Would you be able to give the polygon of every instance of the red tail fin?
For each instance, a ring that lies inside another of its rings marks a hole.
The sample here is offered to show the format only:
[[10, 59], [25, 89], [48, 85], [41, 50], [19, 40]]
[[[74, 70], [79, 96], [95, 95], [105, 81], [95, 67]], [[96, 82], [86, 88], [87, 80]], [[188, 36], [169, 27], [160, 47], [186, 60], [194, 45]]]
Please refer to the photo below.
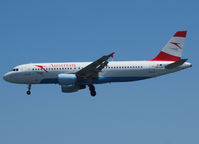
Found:
[[187, 32], [188, 31], [177, 31], [174, 35], [169, 41], [158, 55], [153, 59], [151, 60], [154, 61], [177, 61], [181, 59], [183, 47], [184, 46], [184, 42]]

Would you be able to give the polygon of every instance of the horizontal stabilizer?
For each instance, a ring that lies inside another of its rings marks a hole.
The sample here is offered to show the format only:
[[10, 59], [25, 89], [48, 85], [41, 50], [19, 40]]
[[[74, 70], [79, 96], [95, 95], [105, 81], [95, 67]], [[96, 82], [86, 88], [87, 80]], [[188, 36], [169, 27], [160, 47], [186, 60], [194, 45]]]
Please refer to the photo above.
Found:
[[169, 64], [166, 66], [164, 67], [167, 69], [172, 69], [177, 67], [185, 63], [188, 59], [181, 59], [173, 63]]

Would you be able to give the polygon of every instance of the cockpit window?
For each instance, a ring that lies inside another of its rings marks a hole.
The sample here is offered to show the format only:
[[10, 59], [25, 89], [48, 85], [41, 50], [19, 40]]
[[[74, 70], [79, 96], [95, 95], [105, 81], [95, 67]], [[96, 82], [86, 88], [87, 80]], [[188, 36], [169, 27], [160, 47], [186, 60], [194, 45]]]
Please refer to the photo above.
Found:
[[13, 71], [19, 71], [19, 69], [17, 68], [15, 69], [11, 70]]

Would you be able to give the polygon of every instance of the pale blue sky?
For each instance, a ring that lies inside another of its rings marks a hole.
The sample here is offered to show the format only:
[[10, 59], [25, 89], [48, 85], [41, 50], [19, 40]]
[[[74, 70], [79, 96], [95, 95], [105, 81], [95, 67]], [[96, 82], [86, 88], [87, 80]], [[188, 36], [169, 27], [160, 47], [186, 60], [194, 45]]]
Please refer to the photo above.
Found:
[[33, 85], [31, 97], [26, 95], [27, 86], [23, 85], [7, 83], [1, 78], [0, 95], [0, 143], [5, 144], [52, 144], [56, 143], [63, 144], [100, 144], [109, 143], [119, 144], [123, 143], [150, 144], [199, 144], [199, 123], [198, 70], [198, 37], [199, 31], [198, 8], [199, 2], [195, 0], [154, 0], [150, 1], [146, 0], [126, 0], [86, 1], [45, 0], [19, 1], [9, 0], [7, 1], [0, 1], [0, 42], [1, 53], [0, 54], [1, 76], [17, 65], [32, 62], [94, 61], [106, 53], [116, 52], [114, 60], [147, 60], [151, 59], [157, 55], [161, 49], [175, 32], [179, 30], [188, 30], [187, 38], [185, 44], [183, 55], [184, 58], [189, 58], [189, 62], [193, 64], [192, 68], [157, 78], [135, 82], [106, 84], [102, 85], [96, 85], [97, 96], [94, 98], [89, 95], [88, 89], [71, 94], [61, 93], [61, 89], [59, 85]]

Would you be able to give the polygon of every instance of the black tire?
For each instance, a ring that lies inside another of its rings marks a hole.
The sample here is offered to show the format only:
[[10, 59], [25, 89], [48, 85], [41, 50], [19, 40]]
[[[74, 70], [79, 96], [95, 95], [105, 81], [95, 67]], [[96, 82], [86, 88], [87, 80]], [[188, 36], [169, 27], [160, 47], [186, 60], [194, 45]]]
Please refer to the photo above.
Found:
[[26, 92], [28, 96], [29, 95], [31, 94], [31, 91], [28, 91]]
[[96, 91], [91, 91], [90, 95], [91, 93], [91, 96], [94, 96], [92, 97], [96, 96]]
[[91, 91], [95, 91], [95, 87], [93, 85], [89, 85], [89, 90]]

